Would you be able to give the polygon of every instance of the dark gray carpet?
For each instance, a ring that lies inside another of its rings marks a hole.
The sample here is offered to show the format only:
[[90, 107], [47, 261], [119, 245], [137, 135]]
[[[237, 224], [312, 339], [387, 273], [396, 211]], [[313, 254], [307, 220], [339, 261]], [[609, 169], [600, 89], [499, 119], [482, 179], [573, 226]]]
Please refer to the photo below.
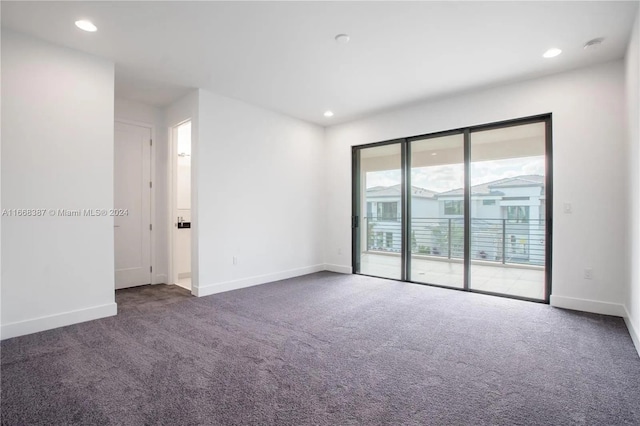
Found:
[[201, 425], [348, 425], [369, 424], [446, 425], [607, 425], [640, 424], [640, 361], [622, 319], [555, 309], [545, 305], [357, 276], [321, 273], [202, 298], [191, 297], [176, 287], [156, 286], [121, 292], [117, 296], [122, 308], [118, 316], [13, 339], [2, 342], [2, 424], [9, 425]]
[[116, 302], [118, 306], [118, 315], [133, 313], [142, 313], [163, 308], [171, 304], [184, 301], [193, 297], [189, 291], [181, 287], [174, 285], [144, 285], [144, 286], [129, 288], [116, 291]]

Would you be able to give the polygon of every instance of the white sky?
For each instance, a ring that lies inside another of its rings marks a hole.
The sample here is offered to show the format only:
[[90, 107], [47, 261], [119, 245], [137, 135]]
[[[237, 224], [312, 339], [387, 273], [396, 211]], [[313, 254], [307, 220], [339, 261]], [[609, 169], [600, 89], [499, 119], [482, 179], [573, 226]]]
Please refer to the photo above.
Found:
[[[484, 161], [471, 163], [471, 186], [510, 177], [533, 174], [545, 175], [544, 156], [529, 157]], [[442, 192], [463, 187], [464, 181], [464, 168], [462, 164], [447, 165], [417, 168], [413, 168], [411, 172], [412, 185], [438, 192]], [[389, 171], [367, 172], [366, 177], [366, 188], [378, 186], [391, 186], [402, 183], [400, 170], [387, 170]]]

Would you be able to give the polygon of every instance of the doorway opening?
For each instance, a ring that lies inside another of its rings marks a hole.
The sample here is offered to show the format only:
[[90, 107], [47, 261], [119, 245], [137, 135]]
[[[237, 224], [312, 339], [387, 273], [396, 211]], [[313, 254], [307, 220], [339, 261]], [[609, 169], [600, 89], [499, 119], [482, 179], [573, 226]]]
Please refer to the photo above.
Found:
[[545, 115], [360, 146], [353, 147], [353, 269], [354, 273], [548, 303], [551, 291], [551, 229], [552, 195], [551, 116]]
[[192, 153], [191, 120], [187, 120], [173, 127], [171, 134], [171, 154], [170, 158], [172, 182], [171, 210], [171, 248], [170, 252], [171, 266], [170, 278], [171, 283], [192, 291], [192, 261], [191, 257], [192, 237], [192, 203], [191, 196], [192, 192], [191, 171]]

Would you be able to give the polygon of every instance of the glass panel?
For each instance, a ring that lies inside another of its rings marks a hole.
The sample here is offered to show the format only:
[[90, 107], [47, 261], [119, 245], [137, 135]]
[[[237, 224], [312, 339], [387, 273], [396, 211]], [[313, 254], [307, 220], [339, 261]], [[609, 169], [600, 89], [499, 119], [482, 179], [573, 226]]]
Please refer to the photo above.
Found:
[[471, 160], [470, 169], [471, 191], [471, 250], [470, 288], [490, 292], [541, 300], [545, 299], [545, 160], [545, 122], [537, 123], [471, 133]]
[[360, 163], [359, 177], [360, 183], [359, 198], [359, 210], [362, 216], [359, 226], [359, 260], [356, 272], [381, 277], [396, 279], [402, 279], [401, 251], [402, 247], [402, 239], [401, 224], [402, 217], [401, 194], [401, 144], [394, 144], [362, 149], [358, 151]]
[[464, 286], [463, 264], [464, 248], [464, 135], [456, 135], [425, 139], [411, 142], [411, 202], [410, 235], [411, 263], [409, 280], [413, 281], [459, 288]]

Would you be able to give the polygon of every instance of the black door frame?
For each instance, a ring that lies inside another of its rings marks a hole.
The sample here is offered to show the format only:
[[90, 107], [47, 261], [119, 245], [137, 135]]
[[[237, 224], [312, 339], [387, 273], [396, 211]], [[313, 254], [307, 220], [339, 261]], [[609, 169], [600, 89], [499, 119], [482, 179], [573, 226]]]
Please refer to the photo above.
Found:
[[[484, 294], [549, 304], [551, 292], [553, 218], [553, 190], [552, 113], [544, 114], [437, 132], [362, 145], [352, 146], [352, 273], [364, 275], [360, 273], [359, 255], [360, 249], [359, 227], [361, 216], [359, 199], [360, 193], [360, 151], [364, 149], [400, 143], [401, 151], [401, 237], [401, 281], [405, 282]], [[545, 294], [544, 300], [486, 291], [470, 288], [470, 273], [471, 217], [469, 213], [471, 204], [470, 166], [471, 162], [471, 133], [523, 125], [543, 122], [545, 126]], [[462, 289], [408, 280], [411, 263], [410, 248], [410, 233], [409, 214], [411, 207], [411, 198], [408, 190], [411, 186], [411, 151], [408, 147], [412, 141], [448, 136], [463, 133], [464, 141], [464, 257], [464, 285]]]

